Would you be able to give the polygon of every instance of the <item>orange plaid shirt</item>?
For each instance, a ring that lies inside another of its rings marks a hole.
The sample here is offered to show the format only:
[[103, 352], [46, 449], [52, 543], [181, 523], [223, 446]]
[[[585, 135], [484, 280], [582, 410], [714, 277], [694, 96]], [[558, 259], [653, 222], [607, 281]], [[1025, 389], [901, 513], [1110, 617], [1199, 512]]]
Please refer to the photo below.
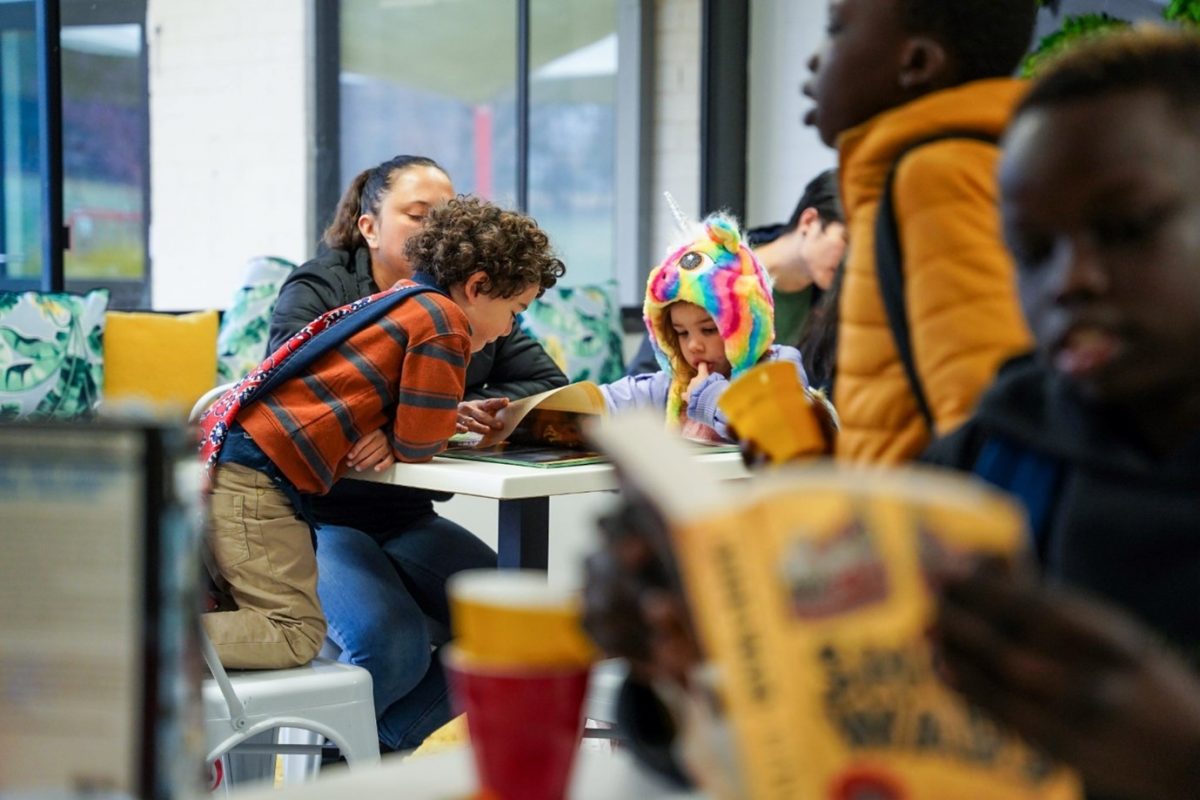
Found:
[[470, 327], [464, 312], [444, 295], [428, 292], [408, 298], [376, 323], [368, 326], [313, 362], [307, 371], [288, 380], [243, 410], [236, 418], [263, 451], [301, 492], [323, 494], [347, 471], [346, 456], [357, 441], [375, 429], [385, 429], [397, 460], [409, 462], [427, 461], [443, 449], [456, 429], [457, 408], [465, 389], [465, 374], [470, 355]]

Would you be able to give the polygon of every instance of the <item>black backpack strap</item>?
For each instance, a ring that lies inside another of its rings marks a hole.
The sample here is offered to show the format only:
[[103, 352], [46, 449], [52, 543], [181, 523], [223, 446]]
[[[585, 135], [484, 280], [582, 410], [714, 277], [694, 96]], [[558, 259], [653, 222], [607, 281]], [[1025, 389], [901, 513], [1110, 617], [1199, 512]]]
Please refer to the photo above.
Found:
[[969, 139], [997, 145], [996, 135], [972, 131], [955, 131], [940, 134], [914, 142], [899, 153], [888, 172], [879, 203], [875, 228], [875, 257], [877, 278], [892, 337], [919, 411], [930, 431], [934, 431], [934, 418], [915, 363], [906, 308], [906, 297], [901, 244], [893, 200], [893, 185], [899, 165], [909, 153], [928, 144], [949, 139]]

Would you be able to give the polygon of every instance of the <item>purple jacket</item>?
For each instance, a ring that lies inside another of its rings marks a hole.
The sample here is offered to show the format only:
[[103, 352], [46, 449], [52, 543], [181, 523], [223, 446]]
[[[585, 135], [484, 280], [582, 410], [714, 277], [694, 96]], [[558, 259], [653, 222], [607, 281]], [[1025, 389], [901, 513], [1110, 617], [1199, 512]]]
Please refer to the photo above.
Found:
[[[600, 386], [609, 413], [618, 413], [624, 410], [649, 407], [665, 412], [671, 380], [667, 373], [661, 371], [625, 377], [615, 382]], [[687, 412], [689, 418], [713, 428], [724, 440], [732, 441], [725, 416], [717, 407], [717, 401], [729, 384], [729, 380], [717, 372], [710, 375], [690, 397]], [[802, 362], [801, 354], [796, 348], [784, 345], [772, 345], [760, 361], [784, 360], [793, 363], [802, 384], [807, 387], [809, 383]]]

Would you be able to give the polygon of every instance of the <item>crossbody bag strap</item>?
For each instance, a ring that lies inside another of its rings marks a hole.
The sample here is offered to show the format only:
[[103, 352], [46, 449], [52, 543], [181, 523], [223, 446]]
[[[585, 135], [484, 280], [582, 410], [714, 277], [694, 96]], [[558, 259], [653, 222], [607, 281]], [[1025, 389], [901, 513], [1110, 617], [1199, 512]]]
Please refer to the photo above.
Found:
[[888, 173], [880, 199], [875, 226], [875, 258], [877, 278], [891, 334], [919, 412], [931, 432], [935, 431], [935, 420], [916, 366], [906, 306], [906, 294], [903, 263], [903, 252], [894, 208], [893, 189], [896, 172], [903, 159], [915, 150], [929, 144], [950, 139], [969, 139], [997, 145], [995, 135], [972, 131], [954, 131], [936, 135], [912, 143], [898, 154]]

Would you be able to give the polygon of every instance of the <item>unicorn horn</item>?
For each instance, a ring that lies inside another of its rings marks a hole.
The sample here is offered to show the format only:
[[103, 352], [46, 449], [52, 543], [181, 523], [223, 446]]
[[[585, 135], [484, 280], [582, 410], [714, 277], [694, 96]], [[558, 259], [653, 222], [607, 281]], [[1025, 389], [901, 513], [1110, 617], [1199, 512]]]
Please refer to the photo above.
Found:
[[686, 235], [690, 235], [692, 226], [691, 222], [681, 210], [669, 191], [664, 191], [664, 195], [681, 233]]

